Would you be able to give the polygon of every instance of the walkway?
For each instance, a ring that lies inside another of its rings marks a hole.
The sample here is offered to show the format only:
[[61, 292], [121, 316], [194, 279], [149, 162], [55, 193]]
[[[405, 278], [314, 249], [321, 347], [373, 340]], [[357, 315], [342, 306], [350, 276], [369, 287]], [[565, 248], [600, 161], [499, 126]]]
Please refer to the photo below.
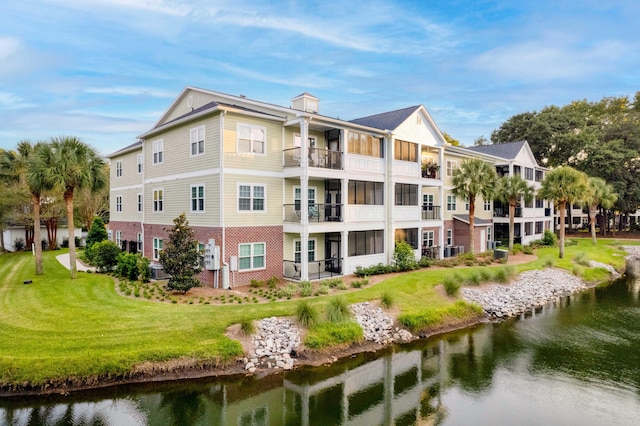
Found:
[[[64, 266], [68, 269], [70, 269], [70, 256], [67, 252], [66, 254], [61, 254], [57, 256], [56, 257], [57, 260]], [[77, 270], [80, 271], [95, 271], [95, 267], [85, 265], [78, 260], [76, 259]]]

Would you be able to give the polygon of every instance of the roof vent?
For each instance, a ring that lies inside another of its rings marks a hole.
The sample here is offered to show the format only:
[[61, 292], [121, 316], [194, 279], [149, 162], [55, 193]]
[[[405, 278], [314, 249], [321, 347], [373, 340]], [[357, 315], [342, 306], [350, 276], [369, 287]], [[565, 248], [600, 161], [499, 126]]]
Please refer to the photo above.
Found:
[[305, 92], [291, 99], [291, 104], [293, 109], [299, 110], [311, 113], [319, 113], [319, 99], [316, 97], [306, 92]]

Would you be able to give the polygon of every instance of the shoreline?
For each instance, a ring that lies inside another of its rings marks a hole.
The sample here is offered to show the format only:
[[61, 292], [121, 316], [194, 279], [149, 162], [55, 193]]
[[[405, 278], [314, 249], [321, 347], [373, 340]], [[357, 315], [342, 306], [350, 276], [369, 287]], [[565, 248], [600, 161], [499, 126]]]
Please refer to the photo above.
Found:
[[[67, 396], [72, 393], [109, 388], [125, 385], [134, 385], [148, 383], [167, 383], [183, 380], [214, 378], [226, 378], [254, 376], [260, 378], [285, 373], [282, 368], [259, 368], [252, 372], [247, 372], [243, 359], [249, 354], [246, 354], [223, 366], [213, 360], [200, 360], [192, 358], [184, 358], [161, 363], [146, 362], [135, 367], [133, 371], [122, 375], [93, 376], [81, 379], [72, 376], [58, 382], [49, 383], [33, 388], [27, 383], [11, 387], [7, 386], [0, 388], [0, 397], [18, 397]], [[448, 320], [437, 326], [426, 330], [418, 334], [411, 341], [382, 344], [371, 341], [365, 341], [359, 344], [322, 351], [304, 349], [298, 352], [294, 369], [329, 365], [343, 358], [366, 352], [377, 352], [395, 345], [408, 344], [419, 339], [428, 339], [451, 332], [477, 326], [481, 324], [495, 322], [487, 313], [461, 320], [457, 319]], [[627, 246], [628, 257], [640, 255], [640, 246], [630, 251]], [[598, 284], [584, 282], [585, 287], [570, 294], [574, 294], [596, 286]], [[488, 286], [498, 286], [493, 283]]]

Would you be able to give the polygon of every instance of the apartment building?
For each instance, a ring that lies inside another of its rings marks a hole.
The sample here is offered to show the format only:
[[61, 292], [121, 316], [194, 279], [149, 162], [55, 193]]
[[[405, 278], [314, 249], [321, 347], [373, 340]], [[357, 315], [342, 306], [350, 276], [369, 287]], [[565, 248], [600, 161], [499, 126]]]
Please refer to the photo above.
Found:
[[[540, 187], [546, 173], [549, 169], [539, 166], [527, 142], [522, 141], [508, 143], [470, 147], [465, 149], [472, 152], [486, 154], [495, 158], [494, 162], [498, 176], [509, 176], [516, 175], [521, 177], [537, 191]], [[515, 208], [514, 221], [514, 243], [528, 244], [533, 241], [541, 238], [545, 230], [553, 230], [554, 220], [554, 207], [552, 202], [536, 197], [530, 202], [521, 201], [519, 206]], [[497, 241], [508, 241], [509, 233], [509, 205], [495, 200], [493, 206], [493, 238]]]
[[[140, 252], [156, 263], [175, 217], [185, 212], [205, 255], [205, 268], [199, 278], [208, 285], [221, 286], [227, 273], [229, 286], [248, 284], [252, 279], [263, 280], [273, 276], [302, 280], [354, 273], [356, 267], [391, 262], [396, 240], [405, 240], [414, 248], [417, 256], [426, 255], [439, 258], [464, 250], [445, 247], [464, 247], [464, 231], [455, 227], [455, 220], [464, 221], [464, 199], [445, 212], [445, 179], [452, 171], [444, 167], [446, 142], [424, 106], [420, 105], [347, 121], [319, 114], [319, 99], [306, 92], [294, 98], [288, 108], [246, 98], [188, 86], [173, 102], [152, 129], [139, 136], [139, 141], [110, 155], [111, 166], [111, 238], [127, 250]], [[480, 217], [477, 241], [491, 240], [490, 217]], [[446, 153], [449, 157], [482, 156], [486, 154], [453, 150]]]

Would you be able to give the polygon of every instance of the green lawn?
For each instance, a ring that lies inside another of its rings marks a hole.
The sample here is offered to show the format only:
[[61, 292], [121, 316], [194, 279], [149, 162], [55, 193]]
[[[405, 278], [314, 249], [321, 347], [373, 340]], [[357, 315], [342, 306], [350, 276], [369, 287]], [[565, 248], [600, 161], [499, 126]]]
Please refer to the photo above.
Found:
[[[119, 296], [115, 291], [113, 277], [79, 272], [78, 280], [70, 280], [68, 271], [54, 259], [58, 252], [44, 252], [44, 276], [35, 277], [33, 256], [29, 253], [3, 254], [0, 258], [0, 310], [0, 385], [13, 385], [27, 382], [37, 386], [71, 377], [84, 378], [95, 376], [125, 374], [136, 364], [146, 361], [163, 361], [183, 357], [222, 363], [234, 359], [242, 353], [241, 344], [224, 336], [225, 329], [243, 318], [260, 318], [295, 314], [296, 301], [220, 306], [200, 304], [176, 304], [151, 302]], [[389, 279], [361, 290], [343, 294], [349, 303], [378, 299], [385, 291], [392, 294], [395, 306], [404, 314], [423, 315], [437, 313], [440, 320], [474, 314], [474, 310], [442, 295], [433, 288], [454, 269], [425, 269]], [[581, 240], [579, 245], [567, 247], [564, 260], [557, 259], [558, 248], [538, 250], [539, 261], [517, 266], [519, 271], [543, 267], [547, 258], [555, 258], [555, 266], [571, 270], [573, 257], [582, 251], [589, 258], [621, 267], [625, 261], [616, 245], [628, 243], [603, 240], [595, 247], [587, 240]], [[331, 296], [308, 298], [322, 311]], [[455, 268], [461, 274], [470, 273], [472, 268]], [[597, 272], [594, 279], [606, 278], [606, 273]], [[33, 284], [22, 284], [32, 278]]]

